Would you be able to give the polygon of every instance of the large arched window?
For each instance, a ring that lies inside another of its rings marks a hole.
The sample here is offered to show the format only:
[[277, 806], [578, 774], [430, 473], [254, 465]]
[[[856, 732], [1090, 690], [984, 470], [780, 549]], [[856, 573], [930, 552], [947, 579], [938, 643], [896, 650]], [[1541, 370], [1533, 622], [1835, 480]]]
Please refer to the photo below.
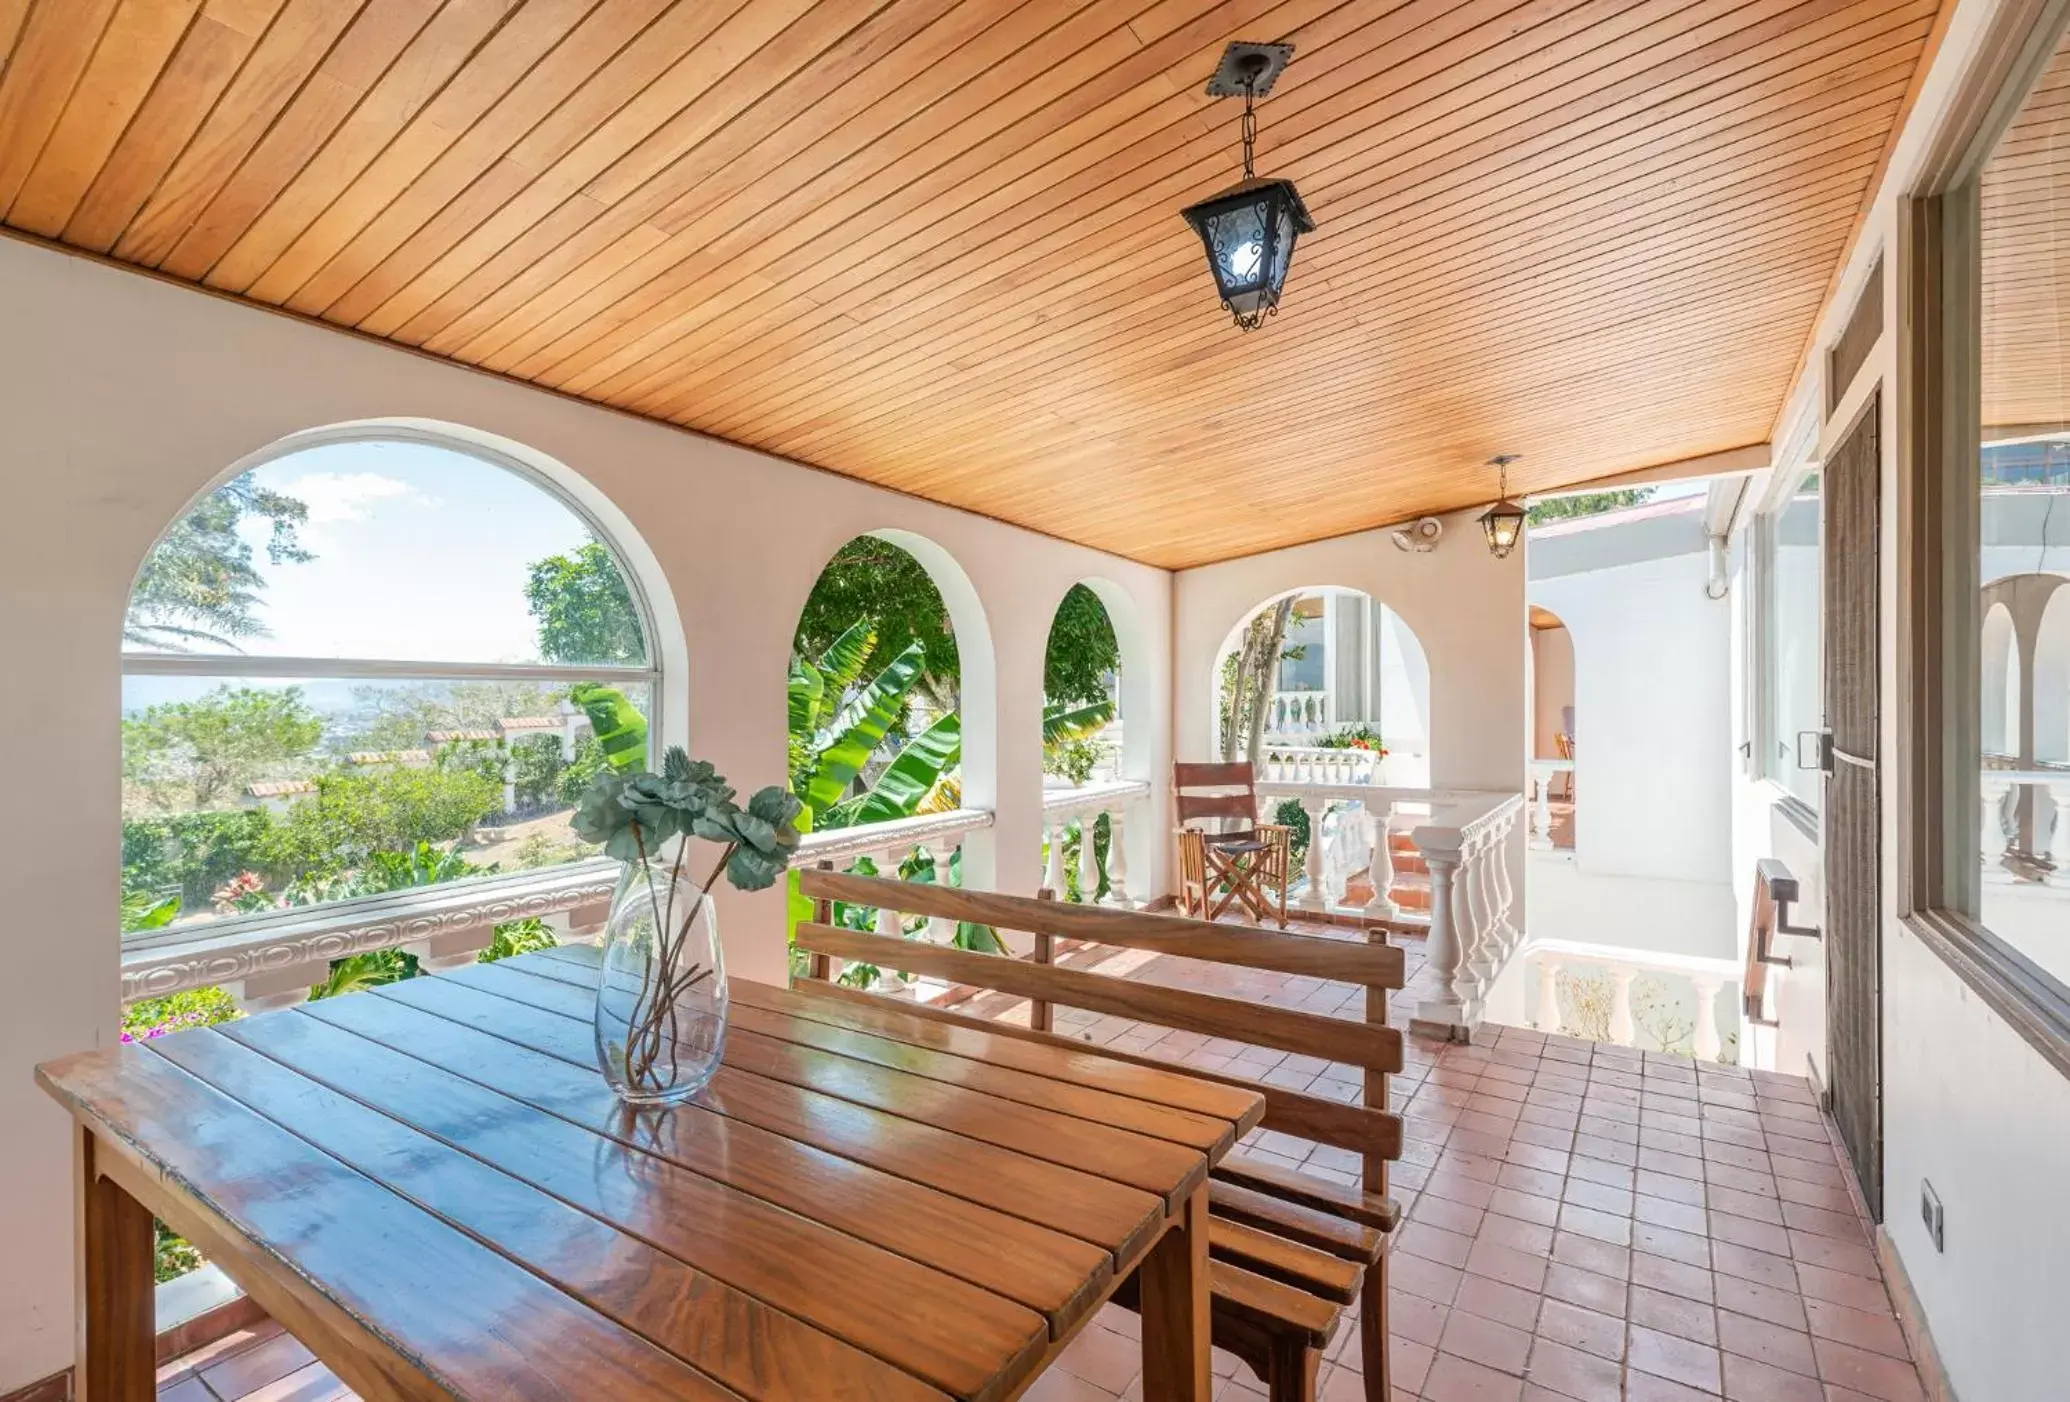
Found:
[[591, 855], [567, 827], [574, 797], [617, 754], [644, 761], [659, 678], [648, 615], [637, 584], [595, 522], [522, 465], [451, 441], [391, 435], [328, 438], [276, 455], [216, 488], [169, 528], [141, 568], [125, 624], [123, 663], [123, 926], [125, 934], [272, 912], [476, 876], [556, 865]]

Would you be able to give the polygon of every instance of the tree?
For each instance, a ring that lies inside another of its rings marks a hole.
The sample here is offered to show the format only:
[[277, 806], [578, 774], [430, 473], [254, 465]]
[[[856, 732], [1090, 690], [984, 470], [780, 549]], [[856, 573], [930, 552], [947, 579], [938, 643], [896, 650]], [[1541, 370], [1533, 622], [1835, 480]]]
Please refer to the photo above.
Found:
[[1082, 583], [1068, 590], [1052, 622], [1045, 654], [1044, 691], [1050, 701], [1071, 704], [1093, 703], [1107, 699], [1109, 679], [1120, 668], [1119, 646], [1108, 613], [1096, 594]]
[[186, 807], [205, 809], [234, 798], [248, 784], [283, 771], [309, 755], [322, 740], [323, 723], [304, 701], [300, 687], [269, 690], [223, 685], [196, 701], [157, 704], [123, 721], [124, 779], [152, 794], [162, 806], [168, 806], [168, 788], [185, 789]]
[[500, 787], [472, 768], [444, 769], [402, 768], [363, 774], [345, 773], [319, 777], [316, 795], [297, 801], [266, 835], [260, 855], [269, 872], [286, 884], [309, 877], [327, 879], [363, 865], [377, 852], [412, 852], [420, 842], [447, 843], [460, 838], [501, 803]]
[[298, 528], [308, 520], [308, 506], [298, 499], [260, 487], [249, 471], [218, 488], [174, 524], [148, 558], [134, 590], [124, 632], [126, 642], [179, 651], [199, 642], [235, 648], [235, 639], [268, 635], [255, 613], [264, 580], [254, 566], [252, 547], [239, 535], [239, 525], [252, 516], [271, 523], [266, 555], [273, 564], [305, 562], [314, 557], [299, 545]]
[[379, 752], [424, 748], [427, 732], [494, 729], [500, 720], [510, 717], [555, 715], [569, 689], [540, 682], [516, 681], [462, 681], [456, 682], [370, 685], [353, 688], [356, 710], [347, 749]]
[[1528, 507], [1527, 520], [1532, 526], [1552, 521], [1589, 516], [1640, 504], [1651, 499], [1657, 490], [1653, 486], [1551, 497], [1535, 501]]
[[585, 664], [643, 664], [647, 659], [637, 611], [624, 577], [607, 546], [593, 539], [569, 555], [553, 555], [529, 565], [526, 595], [529, 608], [537, 623], [541, 657], [550, 662]]
[[1278, 684], [1280, 665], [1286, 654], [1285, 637], [1295, 600], [1291, 595], [1253, 617], [1244, 631], [1242, 645], [1233, 658], [1233, 666], [1225, 662], [1224, 693], [1221, 717], [1221, 752], [1224, 759], [1247, 758], [1254, 766], [1261, 760], [1264, 734]]
[[939, 590], [920, 562], [909, 552], [888, 541], [868, 535], [856, 537], [840, 548], [822, 571], [800, 615], [794, 641], [794, 655], [807, 659], [820, 657], [857, 623], [867, 624], [874, 635], [876, 655], [898, 657], [918, 642], [926, 667], [915, 688], [938, 714], [956, 710], [959, 700], [960, 657], [952, 623]]

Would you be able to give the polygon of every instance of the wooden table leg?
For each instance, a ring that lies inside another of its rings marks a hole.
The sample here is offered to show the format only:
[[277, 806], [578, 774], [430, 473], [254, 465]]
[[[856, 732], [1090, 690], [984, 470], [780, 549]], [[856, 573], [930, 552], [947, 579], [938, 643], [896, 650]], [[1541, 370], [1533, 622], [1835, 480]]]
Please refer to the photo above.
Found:
[[98, 1146], [90, 1129], [76, 1127], [75, 1271], [77, 1347], [74, 1397], [81, 1402], [153, 1402], [156, 1390], [154, 1290], [155, 1229], [152, 1213], [116, 1184], [96, 1171], [95, 1158]]
[[1205, 1184], [1191, 1194], [1177, 1218], [1143, 1260], [1139, 1270], [1141, 1326], [1144, 1355], [1143, 1397], [1161, 1402], [1207, 1402], [1211, 1394], [1210, 1359], [1210, 1313], [1208, 1267], [1208, 1191]]

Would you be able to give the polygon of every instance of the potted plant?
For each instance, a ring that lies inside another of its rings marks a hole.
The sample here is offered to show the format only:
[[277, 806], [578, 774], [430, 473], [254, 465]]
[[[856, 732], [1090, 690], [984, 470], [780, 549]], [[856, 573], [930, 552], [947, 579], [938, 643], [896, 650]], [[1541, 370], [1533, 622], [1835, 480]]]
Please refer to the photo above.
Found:
[[[595, 1037], [600, 1066], [619, 1098], [640, 1105], [675, 1103], [695, 1094], [709, 1082], [721, 1059], [728, 1011], [727, 985], [710, 891], [722, 875], [738, 890], [759, 890], [772, 886], [787, 868], [798, 840], [799, 801], [782, 787], [771, 786], [752, 795], [744, 809], [733, 802], [734, 791], [709, 763], [692, 760], [681, 747], [671, 747], [658, 774], [645, 770], [600, 772], [583, 794], [572, 822], [575, 833], [625, 864], [606, 928], [595, 1016]], [[693, 838], [714, 846], [693, 850]]]

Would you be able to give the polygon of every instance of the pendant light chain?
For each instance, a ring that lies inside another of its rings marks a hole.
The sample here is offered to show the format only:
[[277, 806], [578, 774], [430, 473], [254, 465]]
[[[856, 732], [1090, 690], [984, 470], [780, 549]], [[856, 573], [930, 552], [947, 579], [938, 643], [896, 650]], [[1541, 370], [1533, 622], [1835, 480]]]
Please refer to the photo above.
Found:
[[1245, 89], [1246, 102], [1242, 119], [1243, 173], [1246, 180], [1255, 178], [1253, 156], [1256, 137], [1255, 96], [1255, 78], [1246, 80]]

